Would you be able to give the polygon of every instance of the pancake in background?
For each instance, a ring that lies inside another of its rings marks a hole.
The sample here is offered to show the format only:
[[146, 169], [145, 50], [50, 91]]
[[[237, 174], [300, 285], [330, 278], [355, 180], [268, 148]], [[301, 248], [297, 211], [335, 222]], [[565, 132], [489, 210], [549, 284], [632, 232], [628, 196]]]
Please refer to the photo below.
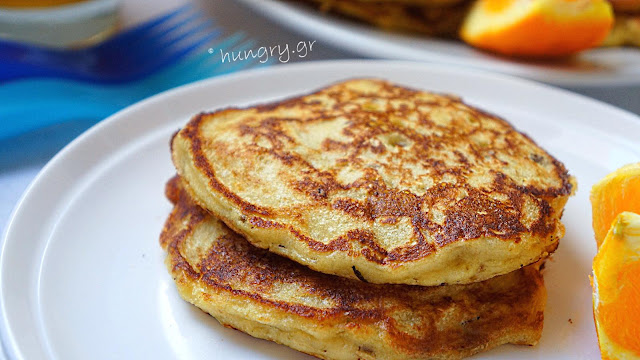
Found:
[[[419, 33], [431, 36], [451, 38], [458, 38], [461, 25], [473, 2], [468, 0], [388, 0], [384, 1], [376, 0], [305, 0], [315, 3], [321, 11], [339, 14], [372, 24], [383, 29]], [[615, 12], [615, 23], [606, 39], [598, 46], [640, 46], [640, 0], [609, 0]]]
[[[412, 5], [431, 8], [442, 7], [446, 7], [456, 5], [464, 2], [468, 2], [470, 0], [350, 0], [350, 1], [363, 3], [363, 5], [368, 4], [378, 4], [382, 3], [397, 4], [401, 4]], [[343, 0], [312, 0], [324, 6], [331, 6], [337, 3], [343, 2]]]
[[308, 0], [319, 6], [322, 11], [340, 14], [362, 21], [370, 23], [384, 29], [391, 30], [414, 32], [435, 36], [455, 37], [461, 23], [469, 8], [469, 1], [447, 0], [421, 1], [397, 1], [345, 0], [334, 1], [330, 0]]
[[601, 45], [604, 46], [633, 46], [640, 47], [640, 13], [635, 15], [631, 15], [616, 13], [614, 26], [608, 36]]
[[457, 359], [507, 343], [533, 345], [537, 343], [542, 331], [546, 293], [538, 263], [501, 276], [475, 284], [432, 287], [401, 285], [377, 285], [318, 273], [287, 259], [253, 246], [193, 202], [177, 177], [168, 182], [166, 194], [175, 206], [164, 227], [160, 240], [162, 247], [168, 252], [166, 264], [183, 298], [213, 316], [224, 326], [237, 329], [256, 337], [270, 340], [323, 359]]
[[638, 13], [640, 14], [640, 0], [609, 0], [614, 10], [614, 12], [623, 14], [625, 13], [629, 14]]

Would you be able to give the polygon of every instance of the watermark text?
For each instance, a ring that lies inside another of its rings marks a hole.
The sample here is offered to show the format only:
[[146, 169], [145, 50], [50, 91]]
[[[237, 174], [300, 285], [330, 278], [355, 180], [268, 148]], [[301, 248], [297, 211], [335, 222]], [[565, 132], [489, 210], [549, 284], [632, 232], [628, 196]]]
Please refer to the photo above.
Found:
[[[282, 63], [287, 63], [293, 58], [306, 58], [313, 50], [313, 46], [316, 42], [316, 40], [311, 41], [300, 41], [294, 46], [290, 46], [289, 44], [269, 46], [263, 46], [256, 49], [252, 49], [235, 51], [226, 51], [223, 49], [219, 49], [220, 59], [222, 63], [228, 63], [256, 59], [261, 63], [266, 63], [271, 59], [275, 59]], [[217, 55], [216, 49], [212, 48], [208, 49], [209, 54]]]

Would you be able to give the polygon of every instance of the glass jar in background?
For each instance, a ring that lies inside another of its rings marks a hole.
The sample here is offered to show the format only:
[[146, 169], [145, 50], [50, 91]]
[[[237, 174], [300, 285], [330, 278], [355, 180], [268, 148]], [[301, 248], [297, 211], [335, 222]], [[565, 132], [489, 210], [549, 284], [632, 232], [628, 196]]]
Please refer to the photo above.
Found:
[[80, 47], [89, 45], [99, 42], [115, 31], [118, 21], [118, 5], [121, 0], [0, 0], [0, 38], [53, 47]]

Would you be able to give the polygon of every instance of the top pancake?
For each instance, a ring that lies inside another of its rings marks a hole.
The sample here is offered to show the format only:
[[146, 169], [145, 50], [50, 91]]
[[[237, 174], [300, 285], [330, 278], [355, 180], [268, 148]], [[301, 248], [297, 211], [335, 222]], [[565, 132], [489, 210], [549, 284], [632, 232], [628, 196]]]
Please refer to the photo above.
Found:
[[195, 201], [255, 245], [292, 259], [317, 271], [377, 283], [398, 283], [428, 285], [476, 282], [510, 272], [545, 257], [555, 249], [564, 232], [560, 217], [567, 198], [572, 192], [572, 180], [563, 165], [502, 119], [467, 105], [456, 98], [400, 87], [381, 80], [357, 79], [336, 84], [309, 95], [245, 109], [230, 109], [195, 116], [172, 140], [173, 162]]

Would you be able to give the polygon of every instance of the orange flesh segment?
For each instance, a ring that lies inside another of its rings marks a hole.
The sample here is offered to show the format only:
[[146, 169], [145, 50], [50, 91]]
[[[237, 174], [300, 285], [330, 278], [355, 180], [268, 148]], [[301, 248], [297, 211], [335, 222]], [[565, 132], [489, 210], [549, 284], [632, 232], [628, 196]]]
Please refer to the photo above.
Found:
[[599, 314], [598, 316], [600, 325], [602, 329], [609, 337], [612, 341], [639, 356], [640, 356], [640, 335], [638, 332], [640, 328], [640, 262], [636, 261], [622, 267], [617, 277], [617, 283], [620, 287], [614, 301], [606, 303], [601, 303], [598, 309]]
[[511, 6], [514, 0], [491, 0], [486, 2], [485, 7], [489, 12], [495, 13], [499, 13]]
[[[616, 218], [612, 224], [593, 262], [594, 318], [603, 359], [640, 359], [640, 291], [640, 215], [629, 212], [622, 212]], [[610, 176], [605, 179], [610, 181]]]
[[624, 211], [628, 211], [636, 213], [640, 213], [640, 170], [637, 175], [632, 177], [625, 177], [623, 176], [610, 179], [607, 183], [594, 190], [591, 197], [593, 220], [593, 227], [598, 247], [602, 244], [613, 221], [618, 214]]
[[607, 36], [613, 24], [613, 14], [610, 3], [605, 0], [476, 0], [460, 29], [460, 37], [470, 45], [504, 55], [539, 58], [549, 58], [569, 55], [599, 45]]
[[[500, 32], [487, 33], [478, 37], [474, 41], [481, 46], [505, 54], [540, 56], [554, 56], [563, 55], [579, 51], [599, 44], [607, 35], [611, 25], [611, 21], [605, 20], [596, 21], [564, 22], [556, 21], [540, 14], [533, 14]], [[564, 37], [559, 42], [553, 41], [562, 33], [571, 33], [572, 37]], [[548, 41], [539, 41], [533, 45], [532, 33], [539, 39], [545, 39]]]

